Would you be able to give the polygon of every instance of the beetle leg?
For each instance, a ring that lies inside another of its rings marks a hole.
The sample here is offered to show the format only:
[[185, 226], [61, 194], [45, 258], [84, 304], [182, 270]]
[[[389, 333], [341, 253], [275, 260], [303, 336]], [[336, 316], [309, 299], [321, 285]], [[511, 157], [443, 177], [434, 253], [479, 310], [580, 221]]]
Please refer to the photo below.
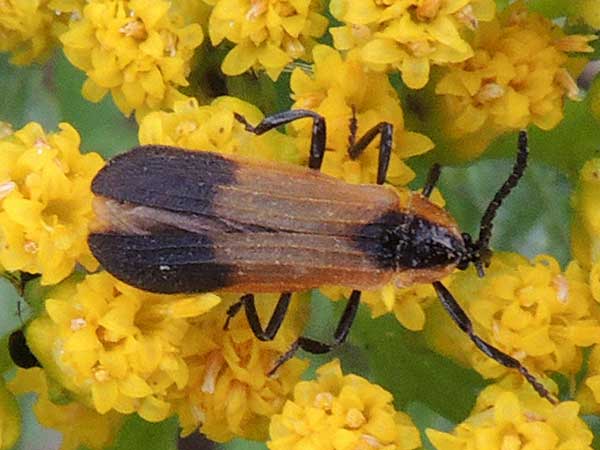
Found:
[[393, 140], [393, 124], [386, 122], [380, 122], [368, 131], [356, 142], [348, 148], [349, 155], [352, 160], [357, 159], [378, 134], [381, 134], [379, 149], [379, 157], [377, 175], [377, 184], [383, 184], [386, 178], [390, 160]]
[[333, 343], [330, 344], [321, 342], [313, 339], [302, 336], [297, 339], [286, 353], [282, 354], [268, 374], [269, 376], [274, 374], [280, 366], [293, 357], [299, 349], [315, 354], [321, 354], [330, 352], [334, 348], [341, 344], [346, 340], [355, 317], [360, 303], [361, 291], [353, 290], [342, 315], [335, 330], [334, 335]]
[[481, 351], [494, 360], [506, 367], [518, 370], [536, 391], [543, 397], [547, 399], [553, 404], [557, 404], [558, 402], [538, 379], [525, 367], [516, 359], [505, 353], [483, 340], [474, 332], [472, 322], [453, 296], [441, 282], [435, 281], [433, 285], [443, 306], [460, 329], [468, 335], [471, 340]]
[[249, 124], [245, 117], [238, 113], [234, 113], [235, 118], [244, 125], [246, 130], [255, 134], [260, 135], [270, 130], [302, 118], [312, 118], [313, 122], [309, 160], [309, 168], [317, 170], [320, 170], [326, 147], [326, 123], [324, 117], [310, 110], [297, 109], [282, 112], [266, 117], [256, 126]]
[[435, 162], [431, 167], [428, 173], [427, 179], [422, 191], [422, 195], [427, 198], [431, 195], [432, 191], [436, 184], [439, 179], [441, 172], [441, 166]]
[[265, 329], [261, 325], [255, 305], [254, 294], [247, 294], [242, 296], [239, 301], [231, 305], [227, 312], [227, 318], [223, 329], [228, 329], [230, 321], [239, 311], [243, 306], [245, 311], [247, 320], [255, 336], [262, 341], [269, 341], [274, 339], [284, 320], [289, 304], [291, 297], [291, 293], [287, 292], [281, 294], [270, 319]]

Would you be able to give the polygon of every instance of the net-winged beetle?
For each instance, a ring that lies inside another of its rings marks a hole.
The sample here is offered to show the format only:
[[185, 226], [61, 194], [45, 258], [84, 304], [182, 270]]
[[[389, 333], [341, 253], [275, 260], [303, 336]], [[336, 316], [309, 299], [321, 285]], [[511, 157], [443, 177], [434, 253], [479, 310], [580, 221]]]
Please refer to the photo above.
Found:
[[[292, 110], [269, 116], [253, 127], [241, 115], [235, 115], [248, 131], [258, 135], [301, 118], [311, 118], [313, 122], [308, 168], [246, 159], [207, 152], [156, 145], [140, 146], [111, 159], [92, 181], [98, 225], [89, 237], [90, 249], [106, 270], [122, 281], [145, 290], [162, 293], [198, 292], [222, 290], [246, 293], [228, 311], [228, 320], [243, 308], [254, 333], [259, 340], [273, 340], [285, 316], [292, 292], [332, 284], [354, 288], [330, 344], [300, 336], [275, 365], [274, 370], [291, 357], [299, 347], [311, 353], [324, 353], [345, 340], [357, 311], [362, 289], [375, 289], [391, 281], [402, 287], [417, 283], [432, 283], [443, 305], [452, 318], [480, 350], [504, 366], [518, 370], [540, 395], [555, 401], [543, 385], [517, 360], [482, 340], [473, 330], [472, 322], [440, 280], [456, 268], [465, 269], [473, 262], [481, 276], [491, 256], [489, 241], [496, 211], [523, 174], [528, 157], [527, 134], [523, 130], [519, 135], [517, 159], [511, 174], [496, 194], [483, 216], [477, 241], [460, 231], [454, 219], [443, 209], [430, 202], [428, 198], [440, 174], [439, 166], [433, 166], [422, 193], [398, 191], [384, 185], [392, 147], [393, 126], [383, 121], [355, 140], [356, 120], [352, 118], [349, 157], [355, 160], [375, 138], [380, 135], [377, 185], [352, 185], [319, 172], [326, 147], [326, 124], [323, 117], [309, 110]], [[255, 308], [254, 297], [251, 292], [283, 292], [266, 327], [262, 327]]]

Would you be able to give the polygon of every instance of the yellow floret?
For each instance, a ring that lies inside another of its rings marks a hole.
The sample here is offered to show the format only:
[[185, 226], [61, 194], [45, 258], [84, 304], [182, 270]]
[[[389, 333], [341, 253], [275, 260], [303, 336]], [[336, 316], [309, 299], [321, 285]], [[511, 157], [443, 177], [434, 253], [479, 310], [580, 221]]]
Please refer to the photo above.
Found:
[[169, 391], [181, 390], [188, 384], [189, 368], [183, 358], [181, 347], [194, 318], [204, 314], [220, 302], [220, 298], [213, 294], [179, 295], [168, 296], [144, 292], [128, 286], [103, 273], [86, 276], [79, 284], [65, 283], [52, 291], [45, 303], [46, 314], [34, 319], [27, 329], [27, 341], [31, 349], [51, 376], [101, 414], [114, 410], [123, 414], [135, 412], [148, 421], [161, 421], [173, 413], [172, 405], [167, 397]]
[[226, 39], [234, 43], [234, 47], [223, 60], [222, 69], [226, 75], [237, 75], [252, 69], [264, 69], [273, 80], [277, 79], [286, 65], [296, 59], [308, 57], [315, 43], [314, 39], [323, 36], [327, 27], [327, 20], [321, 13], [322, 7], [320, 0], [204, 0], [214, 6], [209, 21], [209, 35], [214, 46]]
[[[448, 287], [474, 322], [475, 330], [484, 340], [519, 360], [525, 366], [534, 372], [555, 371], [568, 375], [576, 374], [582, 366], [582, 349], [600, 342], [600, 325], [588, 282], [588, 274], [573, 261], [563, 273], [556, 260], [549, 256], [540, 255], [531, 262], [518, 254], [496, 253], [484, 278], [479, 278], [474, 270], [454, 274], [452, 283]], [[497, 378], [511, 371], [480, 352], [443, 312], [439, 311], [439, 320], [430, 320], [428, 334], [434, 348], [471, 366], [486, 378]]]
[[61, 36], [65, 54], [71, 63], [85, 72], [88, 77], [83, 86], [82, 93], [90, 101], [100, 101], [109, 90], [117, 106], [127, 116], [135, 109], [137, 117], [141, 117], [149, 111], [170, 107], [177, 100], [186, 97], [177, 90], [181, 86], [188, 86], [186, 78], [190, 71], [190, 62], [195, 50], [203, 40], [201, 25], [193, 23], [186, 25], [183, 17], [175, 11], [170, 11], [170, 2], [163, 0], [154, 1], [146, 0], [92, 0], [86, 4], [81, 20], [71, 22], [68, 31]]
[[[314, 110], [325, 117], [327, 124], [327, 150], [321, 171], [352, 183], [372, 183], [376, 180], [379, 138], [375, 139], [358, 159], [350, 160], [348, 152], [350, 130], [349, 123], [355, 111], [358, 125], [357, 138], [373, 127], [383, 121], [391, 123], [394, 127], [393, 148], [388, 174], [388, 182], [398, 185], [405, 185], [414, 178], [414, 173], [402, 160], [424, 153], [433, 147], [432, 141], [424, 135], [406, 130], [404, 126], [403, 111], [397, 94], [385, 74], [368, 70], [356, 56], [356, 51], [344, 57], [336, 50], [320, 44], [313, 51], [314, 64], [312, 74], [308, 74], [298, 67], [292, 72], [291, 82], [292, 95], [295, 102], [292, 108]], [[293, 123], [292, 127], [297, 133], [298, 148], [308, 149], [311, 135], [311, 122], [307, 120]]]
[[0, 141], [0, 266], [9, 271], [22, 270], [31, 273], [41, 273], [43, 285], [58, 283], [72, 272], [76, 263], [80, 263], [92, 271], [98, 266], [87, 245], [88, 224], [92, 216], [90, 182], [103, 163], [101, 157], [95, 153], [81, 154], [79, 150], [80, 137], [70, 125], [64, 123], [60, 125], [61, 132], [46, 134], [38, 124], [31, 123]]
[[[268, 374], [281, 354], [287, 351], [304, 326], [306, 319], [308, 295], [294, 295], [286, 319], [274, 340], [262, 342], [258, 340], [249, 327], [247, 319], [242, 312], [231, 322], [228, 330], [223, 329], [226, 309], [233, 302], [239, 299], [239, 295], [227, 295], [224, 304], [197, 320], [186, 335], [182, 351], [190, 372], [190, 379], [185, 391], [173, 394], [177, 407], [184, 436], [198, 429], [210, 439], [221, 442], [237, 437], [263, 441], [267, 436], [267, 429], [270, 417], [280, 411], [309, 362], [294, 358], [282, 365], [273, 377]], [[259, 316], [264, 324], [272, 311], [279, 294], [260, 294], [255, 297]]]
[[39, 368], [26, 369], [18, 369], [16, 377], [9, 384], [10, 390], [16, 394], [36, 393], [37, 395], [33, 410], [40, 424], [45, 427], [59, 431], [62, 435], [62, 443], [59, 450], [75, 450], [83, 446], [95, 450], [102, 450], [111, 444], [120, 428], [124, 417], [114, 411], [103, 415], [76, 400], [61, 404], [52, 401], [52, 395], [48, 388], [48, 382], [44, 371]]
[[239, 155], [257, 159], [264, 159], [291, 162], [298, 162], [292, 139], [274, 130], [259, 136], [247, 132], [242, 124], [234, 118], [234, 112], [241, 114], [251, 123], [256, 124], [264, 117], [257, 108], [250, 104], [233, 97], [221, 97], [216, 99], [209, 105], [199, 106], [195, 98], [175, 103], [172, 112], [154, 112], [147, 115], [141, 122], [139, 132], [139, 140], [141, 144], [150, 144], [173, 145], [193, 150], [213, 151], [225, 154]]
[[300, 382], [295, 386], [293, 399], [286, 402], [282, 412], [272, 417], [270, 427], [270, 439], [267, 443], [269, 450], [365, 450], [374, 449], [397, 450], [411, 450], [421, 446], [419, 433], [408, 415], [394, 409], [392, 395], [381, 387], [359, 376], [353, 375], [343, 375], [337, 359], [317, 369], [317, 380]]
[[565, 97], [575, 100], [580, 97], [576, 82], [566, 68], [569, 59], [567, 52], [588, 52], [593, 49], [587, 44], [594, 36], [565, 35], [560, 28], [539, 14], [528, 11], [523, 2], [517, 2], [510, 7], [497, 19], [480, 27], [475, 34], [473, 56], [465, 61], [447, 68], [446, 73], [436, 86], [436, 93], [442, 96], [446, 131], [454, 139], [464, 138], [465, 142], [454, 150], [463, 156], [474, 157], [481, 153], [493, 138], [506, 131], [521, 129], [533, 124], [544, 130], [552, 129], [562, 120]]
[[404, 83], [412, 89], [420, 89], [429, 81], [430, 65], [443, 65], [463, 61], [473, 55], [471, 47], [464, 37], [465, 31], [476, 29], [481, 21], [490, 21], [495, 15], [495, 2], [491, 0], [419, 0], [399, 1], [359, 0], [333, 0], [330, 4], [331, 14], [346, 25], [330, 29], [334, 39], [335, 47], [341, 50], [359, 48], [361, 59], [368, 64], [370, 68], [377, 70], [395, 69], [401, 72]]
[[520, 450], [533, 449], [556, 450], [568, 449], [575, 450], [591, 450], [593, 435], [584, 421], [578, 416], [580, 407], [575, 401], [568, 401], [553, 405], [541, 398], [527, 385], [517, 385], [507, 380], [501, 383], [487, 387], [479, 396], [470, 417], [457, 426], [452, 433], [446, 433], [431, 429], [426, 430], [427, 436], [437, 450], [463, 450], [474, 449], [497, 450]]

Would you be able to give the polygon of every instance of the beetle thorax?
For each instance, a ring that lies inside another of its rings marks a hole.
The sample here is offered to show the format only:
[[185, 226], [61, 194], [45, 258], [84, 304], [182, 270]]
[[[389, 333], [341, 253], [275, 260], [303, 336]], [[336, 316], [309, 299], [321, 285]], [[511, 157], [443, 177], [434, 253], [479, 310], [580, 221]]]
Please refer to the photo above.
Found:
[[462, 237], [453, 230], [442, 225], [428, 220], [417, 215], [406, 214], [399, 218], [401, 222], [395, 226], [387, 229], [384, 238], [384, 245], [388, 254], [392, 257], [395, 270], [416, 269], [429, 269], [439, 267], [454, 266], [461, 260], [466, 251]]

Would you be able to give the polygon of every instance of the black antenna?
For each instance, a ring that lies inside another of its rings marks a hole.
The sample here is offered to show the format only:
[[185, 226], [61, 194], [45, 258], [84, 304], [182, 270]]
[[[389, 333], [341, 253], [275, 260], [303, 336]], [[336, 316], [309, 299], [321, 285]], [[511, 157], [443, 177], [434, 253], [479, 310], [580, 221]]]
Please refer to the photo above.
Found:
[[493, 221], [499, 208], [504, 200], [518, 183], [523, 174], [527, 164], [529, 150], [528, 149], [528, 136], [526, 130], [520, 130], [518, 138], [518, 152], [516, 160], [511, 173], [499, 190], [496, 193], [493, 199], [488, 206], [480, 222], [480, 228], [479, 237], [475, 245], [478, 250], [479, 257], [474, 260], [479, 276], [483, 276], [483, 265], [488, 266], [491, 255], [489, 247], [493, 225]]

